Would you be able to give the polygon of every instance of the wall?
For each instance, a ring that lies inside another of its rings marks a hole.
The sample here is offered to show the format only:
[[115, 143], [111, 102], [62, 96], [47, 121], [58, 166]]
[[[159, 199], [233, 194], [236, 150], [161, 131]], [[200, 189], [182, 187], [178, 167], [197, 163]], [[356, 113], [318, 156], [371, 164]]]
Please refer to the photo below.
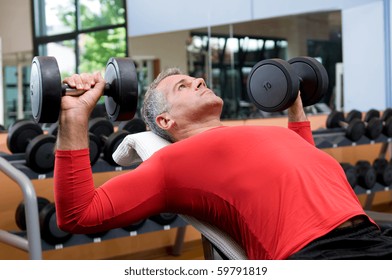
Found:
[[367, 110], [370, 108], [375, 108], [380, 110], [386, 108], [385, 75], [385, 60], [383, 14], [383, 5], [381, 1], [347, 9], [342, 11], [343, 54], [344, 68], [344, 88], [345, 110], [348, 111], [355, 108], [359, 110]]
[[159, 58], [161, 67], [163, 69], [170, 67], [178, 67], [184, 71], [186, 71], [187, 67], [187, 62], [185, 44], [189, 33], [185, 31], [181, 31], [177, 32], [173, 32], [156, 35], [151, 35], [139, 37], [129, 37], [129, 53], [131, 57], [146, 56], [157, 58]]
[[141, 36], [160, 33], [177, 31], [224, 24], [229, 23], [245, 21], [251, 19], [251, 11], [252, 13], [251, 1], [247, 0], [204, 0], [194, 1], [172, 0], [154, 0], [154, 5], [146, 5], [146, 0], [127, 0], [128, 16], [128, 32], [131, 37], [136, 36]]
[[140, 36], [165, 32], [170, 32], [189, 29], [255, 20], [324, 11], [338, 10], [350, 7], [380, 0], [335, 0], [323, 1], [301, 0], [294, 1], [290, 0], [281, 0], [277, 1], [263, 0], [199, 0], [191, 5], [185, 4], [189, 2], [181, 0], [155, 0], [153, 5], [146, 5], [144, 0], [127, 0], [129, 31], [129, 36]]
[[31, 19], [30, 4], [30, 0], [2, 0], [0, 3], [0, 36], [3, 42], [2, 44], [4, 54], [29, 51], [33, 50], [32, 37]]

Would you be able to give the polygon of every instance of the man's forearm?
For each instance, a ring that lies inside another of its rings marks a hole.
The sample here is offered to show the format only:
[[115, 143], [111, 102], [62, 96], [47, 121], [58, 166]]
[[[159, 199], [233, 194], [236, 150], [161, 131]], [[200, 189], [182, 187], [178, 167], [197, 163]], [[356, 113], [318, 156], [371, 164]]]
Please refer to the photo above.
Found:
[[288, 121], [291, 122], [299, 122], [308, 121], [308, 119], [305, 113], [300, 95], [300, 93], [299, 93], [296, 99], [296, 100], [291, 107], [288, 108]]
[[60, 116], [60, 120], [56, 148], [59, 150], [76, 150], [85, 149], [89, 147], [88, 133], [88, 120], [83, 118], [68, 118], [65, 116]]

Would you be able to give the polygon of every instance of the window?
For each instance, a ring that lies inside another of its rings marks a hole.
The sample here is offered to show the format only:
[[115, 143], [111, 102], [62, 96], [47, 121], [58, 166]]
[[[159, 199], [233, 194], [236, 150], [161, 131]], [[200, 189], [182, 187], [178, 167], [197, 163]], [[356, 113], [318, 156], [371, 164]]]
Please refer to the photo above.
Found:
[[48, 55], [56, 57], [60, 68], [62, 77], [77, 72], [90, 72], [104, 70], [106, 63], [110, 57], [124, 57], [128, 54], [126, 11], [126, 0], [33, 0], [33, 15], [34, 55]]

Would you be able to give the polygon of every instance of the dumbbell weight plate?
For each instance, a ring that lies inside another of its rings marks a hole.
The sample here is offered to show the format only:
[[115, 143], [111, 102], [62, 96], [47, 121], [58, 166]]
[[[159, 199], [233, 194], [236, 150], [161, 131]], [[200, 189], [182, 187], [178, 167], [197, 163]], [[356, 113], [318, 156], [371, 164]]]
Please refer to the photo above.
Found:
[[132, 60], [128, 58], [112, 58], [107, 62], [105, 76], [105, 80], [110, 86], [112, 92], [111, 96], [105, 96], [105, 103], [106, 111], [110, 120], [115, 121], [121, 121], [131, 119], [134, 117], [136, 110], [138, 99], [138, 81], [135, 66]]
[[392, 118], [390, 118], [386, 120], [383, 128], [383, 134], [387, 136], [388, 137], [392, 137]]
[[385, 158], [381, 158], [383, 159], [375, 159], [373, 163], [373, 166], [376, 172], [377, 176], [377, 182], [386, 186], [388, 186], [392, 184], [392, 167], [389, 163]]
[[[15, 212], [15, 221], [18, 228], [24, 231], [26, 230], [26, 222], [25, 205], [23, 200], [21, 203], [19, 203]], [[38, 212], [40, 212], [46, 205], [50, 203], [51, 202], [47, 199], [43, 197], [37, 197]]]
[[299, 83], [298, 78], [295, 73], [290, 69], [292, 69], [288, 62], [281, 59], [267, 59], [257, 63], [252, 69], [248, 77], [248, 81], [247, 85], [249, 98], [255, 105], [259, 109], [266, 112], [276, 112], [285, 110], [294, 102], [297, 96], [299, 88]]
[[111, 165], [115, 166], [118, 165], [114, 160], [112, 156], [114, 152], [123, 140], [129, 133], [129, 132], [122, 130], [124, 131], [117, 131], [113, 133], [106, 139], [105, 144], [103, 150], [103, 156], [105, 160], [106, 161]]
[[380, 113], [379, 111], [374, 109], [370, 109], [365, 115], [364, 120], [365, 122], [369, 122], [371, 119], [376, 118], [380, 118]]
[[90, 163], [92, 167], [98, 160], [100, 156], [101, 152], [101, 142], [99, 138], [94, 134], [90, 132], [89, 133], [89, 145]]
[[383, 122], [380, 118], [380, 113], [379, 111], [374, 109], [369, 109], [371, 110], [367, 111], [364, 117], [364, 121], [367, 122], [365, 135], [370, 139], [375, 139], [380, 136], [383, 130]]
[[392, 117], [392, 108], [388, 108], [385, 110], [384, 111], [381, 117], [382, 121], [386, 121], [390, 118]]
[[34, 138], [28, 145], [26, 149], [26, 165], [36, 172], [41, 173], [46, 173], [52, 171], [54, 167], [54, 150], [56, 140], [56, 136], [46, 134], [42, 134]]
[[57, 223], [55, 203], [49, 203], [40, 211], [39, 216], [40, 223], [41, 237], [44, 241], [51, 245], [63, 244], [71, 238], [72, 234], [68, 232], [65, 232], [58, 228]]
[[328, 89], [329, 80], [328, 75], [323, 65], [317, 60], [311, 57], [296, 57], [288, 61], [291, 65], [301, 81], [300, 84], [301, 97], [303, 106], [309, 106], [315, 104], [321, 100]]
[[355, 119], [357, 119], [361, 120], [362, 118], [362, 113], [358, 110], [352, 109], [354, 110], [349, 111], [348, 114], [347, 114], [345, 119], [347, 123], [349, 123]]
[[351, 187], [353, 188], [356, 186], [357, 182], [357, 172], [354, 166], [348, 163], [341, 163], [341, 165], [346, 175], [348, 181]]
[[142, 227], [145, 224], [146, 220], [147, 219], [142, 219], [133, 223], [128, 226], [123, 227], [124, 230], [131, 232], [131, 231], [135, 231]]
[[365, 135], [370, 139], [374, 139], [378, 138], [381, 134], [383, 130], [383, 124], [380, 118], [376, 117], [375, 118], [371, 118], [367, 124]]
[[161, 214], [151, 216], [149, 219], [161, 225], [167, 225], [172, 223], [176, 219], [178, 215], [174, 213], [159, 213]]
[[341, 122], [345, 122], [345, 120], [343, 112], [337, 111], [332, 111], [327, 117], [326, 123], [326, 127], [329, 128], [335, 128], [340, 127], [339, 123]]
[[383, 134], [387, 136], [387, 137], [391, 137], [392, 135], [392, 108], [387, 108], [383, 113], [381, 117], [381, 119], [384, 123], [383, 132]]
[[368, 161], [361, 160], [356, 163], [357, 175], [357, 181], [360, 186], [366, 189], [372, 189], [376, 183], [376, 177], [377, 177], [375, 169], [372, 166]]
[[127, 131], [131, 134], [142, 132], [146, 131], [146, 125], [144, 121], [141, 119], [135, 118], [133, 119], [128, 121], [124, 121], [119, 124], [118, 129], [119, 130], [123, 130]]
[[58, 65], [56, 59], [50, 56], [35, 56], [32, 62], [30, 81], [30, 90], [32, 114], [34, 120], [38, 123], [53, 123], [57, 121], [60, 112], [62, 91], [61, 82], [61, 78]]
[[358, 119], [354, 119], [353, 121], [349, 123], [347, 128], [346, 129], [346, 137], [355, 142], [359, 140], [365, 133], [366, 128], [364, 123], [360, 120]]
[[112, 122], [107, 119], [103, 117], [99, 117], [97, 118], [91, 119], [89, 122], [89, 132], [93, 133], [94, 134], [98, 137], [101, 138], [102, 136], [106, 136], [107, 137], [113, 133], [114, 132], [114, 128]]
[[7, 146], [9, 150], [13, 153], [24, 153], [26, 150], [26, 148], [31, 140], [39, 135], [43, 134], [42, 128], [33, 121], [29, 120], [21, 120], [12, 125], [7, 136]]

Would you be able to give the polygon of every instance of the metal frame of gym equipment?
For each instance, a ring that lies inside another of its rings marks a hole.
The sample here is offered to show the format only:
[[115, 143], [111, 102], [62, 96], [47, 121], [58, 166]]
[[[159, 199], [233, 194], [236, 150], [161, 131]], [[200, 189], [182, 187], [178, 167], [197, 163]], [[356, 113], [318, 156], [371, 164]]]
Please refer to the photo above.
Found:
[[9, 231], [0, 230], [0, 241], [6, 243], [29, 253], [30, 259], [38, 260], [42, 258], [42, 250], [40, 233], [38, 208], [35, 190], [31, 180], [22, 172], [17, 169], [5, 159], [0, 157], [0, 170], [4, 172], [7, 176], [17, 183], [21, 189], [23, 194], [25, 206], [27, 233], [28, 231], [27, 239], [16, 234], [8, 232]]

